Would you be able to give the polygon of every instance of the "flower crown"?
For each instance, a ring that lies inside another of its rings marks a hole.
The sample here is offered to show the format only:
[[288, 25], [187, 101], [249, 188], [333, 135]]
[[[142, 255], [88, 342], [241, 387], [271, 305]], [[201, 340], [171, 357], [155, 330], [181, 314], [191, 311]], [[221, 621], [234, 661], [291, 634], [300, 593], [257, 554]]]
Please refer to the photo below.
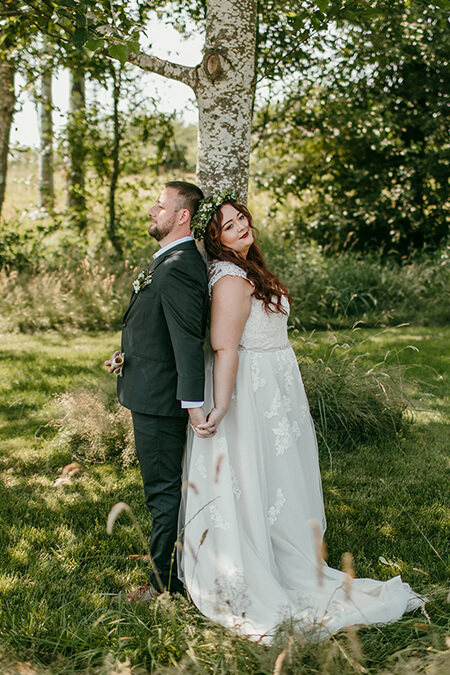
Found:
[[231, 201], [236, 203], [237, 199], [236, 194], [227, 189], [224, 189], [216, 194], [208, 196], [201, 201], [197, 210], [191, 221], [191, 232], [195, 239], [203, 239], [207, 226], [216, 210], [225, 202]]

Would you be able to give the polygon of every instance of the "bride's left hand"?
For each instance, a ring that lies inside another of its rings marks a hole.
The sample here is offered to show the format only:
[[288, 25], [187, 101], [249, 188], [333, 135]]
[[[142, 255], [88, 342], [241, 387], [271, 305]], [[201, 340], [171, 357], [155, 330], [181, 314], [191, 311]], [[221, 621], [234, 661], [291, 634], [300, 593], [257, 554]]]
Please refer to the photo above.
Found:
[[203, 438], [208, 438], [212, 437], [216, 434], [218, 426], [222, 420], [224, 416], [226, 411], [219, 409], [214, 407], [208, 415], [206, 422], [197, 426], [194, 431], [198, 434], [197, 435]]

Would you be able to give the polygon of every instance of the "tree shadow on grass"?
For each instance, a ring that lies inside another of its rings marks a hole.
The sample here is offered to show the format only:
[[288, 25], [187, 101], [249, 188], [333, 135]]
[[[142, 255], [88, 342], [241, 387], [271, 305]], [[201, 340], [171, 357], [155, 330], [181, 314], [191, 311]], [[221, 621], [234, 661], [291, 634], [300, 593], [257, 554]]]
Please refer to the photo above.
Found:
[[[92, 593], [117, 591], [123, 580], [122, 575], [136, 567], [136, 562], [128, 560], [128, 555], [144, 553], [138, 534], [125, 518], [112, 537], [106, 534], [106, 520], [111, 507], [118, 501], [127, 501], [142, 522], [142, 529], [150, 531], [150, 519], [143, 504], [142, 489], [137, 471], [133, 471], [123, 482], [119, 471], [109, 470], [108, 481], [103, 481], [101, 474], [89, 470], [72, 482], [58, 487], [49, 478], [47, 465], [31, 462], [36, 472], [23, 471], [24, 463], [20, 462], [4, 473], [0, 479], [1, 529], [4, 546], [0, 552], [0, 568], [2, 576], [20, 578], [29, 590], [37, 586], [49, 590], [55, 582], [66, 587], [53, 588], [52, 594], [57, 598], [63, 595], [75, 601], [77, 597], [89, 603], [86, 584], [80, 580], [80, 575], [89, 579]], [[13, 599], [17, 593], [17, 584], [2, 584], [0, 591], [3, 599]], [[98, 606], [98, 598], [92, 599], [92, 609]], [[53, 604], [51, 596], [46, 602]]]

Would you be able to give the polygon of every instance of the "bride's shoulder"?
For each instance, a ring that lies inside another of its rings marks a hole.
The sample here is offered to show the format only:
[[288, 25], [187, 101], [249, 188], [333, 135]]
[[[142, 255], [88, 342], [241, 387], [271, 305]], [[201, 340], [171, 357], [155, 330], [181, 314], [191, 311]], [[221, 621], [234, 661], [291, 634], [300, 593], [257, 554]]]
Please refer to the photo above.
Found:
[[210, 291], [215, 283], [224, 276], [236, 276], [247, 279], [247, 275], [246, 271], [234, 263], [229, 261], [224, 261], [214, 260], [209, 263], [209, 287]]

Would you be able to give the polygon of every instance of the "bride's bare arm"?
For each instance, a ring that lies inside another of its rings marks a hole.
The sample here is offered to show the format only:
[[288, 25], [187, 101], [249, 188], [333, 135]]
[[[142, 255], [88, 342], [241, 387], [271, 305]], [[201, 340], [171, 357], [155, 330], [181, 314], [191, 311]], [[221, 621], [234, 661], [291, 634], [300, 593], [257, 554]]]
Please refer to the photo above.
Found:
[[206, 429], [216, 427], [221, 421], [229, 407], [238, 369], [238, 347], [250, 310], [251, 305], [252, 285], [244, 278], [233, 276], [224, 276], [214, 284], [212, 293], [210, 337], [212, 349], [215, 353], [214, 363], [213, 386], [214, 407], [208, 416], [207, 424], [201, 426]]

